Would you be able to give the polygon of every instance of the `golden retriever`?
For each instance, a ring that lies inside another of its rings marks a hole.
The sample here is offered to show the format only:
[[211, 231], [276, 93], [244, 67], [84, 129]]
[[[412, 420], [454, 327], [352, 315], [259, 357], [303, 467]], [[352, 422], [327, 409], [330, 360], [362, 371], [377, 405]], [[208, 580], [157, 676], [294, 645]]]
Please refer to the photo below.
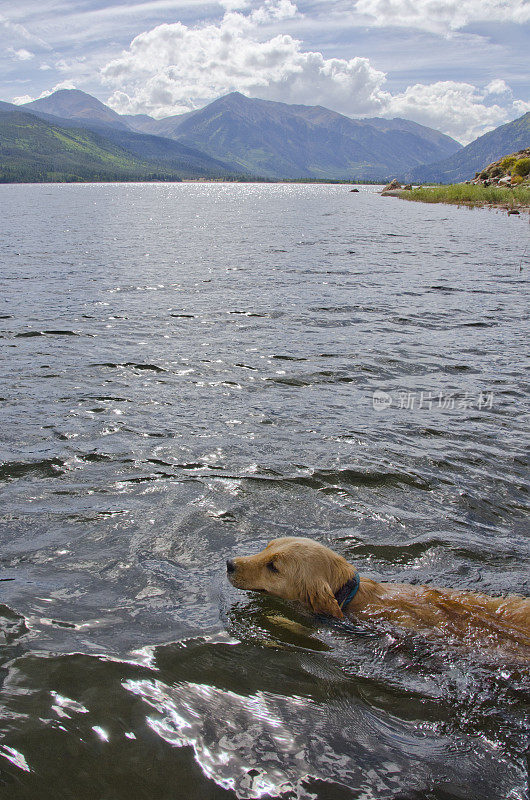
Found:
[[508, 640], [513, 644], [530, 648], [530, 598], [516, 596], [494, 597], [472, 592], [405, 584], [379, 583], [371, 579], [359, 576], [355, 568], [342, 557], [316, 541], [301, 537], [286, 537], [272, 540], [263, 551], [254, 555], [234, 558], [227, 561], [227, 572], [230, 582], [237, 588], [270, 593], [284, 599], [298, 601], [310, 607], [314, 612], [341, 619], [346, 615], [362, 619], [384, 619], [406, 628], [435, 629], [470, 640], [485, 636], [498, 640]]

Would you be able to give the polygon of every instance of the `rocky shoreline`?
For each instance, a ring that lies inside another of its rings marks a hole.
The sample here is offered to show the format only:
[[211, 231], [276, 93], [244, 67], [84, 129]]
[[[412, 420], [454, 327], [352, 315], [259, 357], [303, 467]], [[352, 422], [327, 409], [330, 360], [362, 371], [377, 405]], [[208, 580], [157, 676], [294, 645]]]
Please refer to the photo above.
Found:
[[470, 182], [441, 186], [414, 187], [410, 185], [403, 186], [395, 179], [384, 187], [380, 194], [384, 197], [397, 197], [401, 199], [427, 203], [442, 203], [473, 208], [488, 208], [506, 212], [510, 215], [518, 216], [525, 213], [530, 213], [530, 190], [525, 187], [508, 187], [506, 184], [492, 187], [476, 182]]
[[526, 148], [505, 156], [490, 164], [480, 172], [476, 173], [474, 179], [456, 184], [429, 186], [413, 186], [409, 184], [402, 186], [395, 178], [381, 190], [381, 196], [391, 196], [403, 199], [429, 203], [443, 203], [474, 208], [480, 207], [506, 211], [508, 215], [518, 216], [522, 213], [530, 213], [530, 148]]

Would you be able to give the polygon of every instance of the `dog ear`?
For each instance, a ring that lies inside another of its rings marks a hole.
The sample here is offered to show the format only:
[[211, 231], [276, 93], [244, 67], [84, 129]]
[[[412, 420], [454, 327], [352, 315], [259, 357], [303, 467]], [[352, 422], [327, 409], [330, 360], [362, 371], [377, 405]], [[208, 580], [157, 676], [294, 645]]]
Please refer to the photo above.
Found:
[[316, 613], [329, 615], [338, 619], [343, 619], [344, 615], [329, 585], [326, 581], [321, 581], [309, 587], [307, 592], [311, 606]]

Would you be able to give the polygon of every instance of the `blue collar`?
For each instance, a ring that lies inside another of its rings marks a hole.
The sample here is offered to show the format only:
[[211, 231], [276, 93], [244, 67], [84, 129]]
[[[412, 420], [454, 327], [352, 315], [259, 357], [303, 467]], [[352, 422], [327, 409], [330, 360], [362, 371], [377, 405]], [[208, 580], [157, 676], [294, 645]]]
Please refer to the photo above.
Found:
[[348, 603], [356, 596], [360, 586], [360, 575], [356, 572], [354, 576], [350, 579], [334, 594], [341, 610], [343, 610]]

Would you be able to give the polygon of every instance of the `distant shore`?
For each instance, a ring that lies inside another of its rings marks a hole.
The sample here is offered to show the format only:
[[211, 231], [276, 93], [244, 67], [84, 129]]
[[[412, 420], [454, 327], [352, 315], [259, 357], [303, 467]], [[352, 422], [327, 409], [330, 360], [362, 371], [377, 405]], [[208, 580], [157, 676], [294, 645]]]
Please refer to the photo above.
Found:
[[229, 177], [189, 178], [174, 177], [170, 178], [144, 177], [138, 176], [89, 179], [52, 179], [46, 178], [30, 180], [32, 179], [4, 179], [0, 174], [0, 185], [51, 185], [55, 184], [68, 185], [91, 184], [123, 184], [128, 183], [157, 184], [178, 184], [182, 183], [205, 184], [247, 184], [251, 183], [268, 184], [276, 184], [349, 185], [354, 186], [361, 185], [380, 186], [385, 184], [388, 179], [367, 179], [301, 178], [271, 178], [250, 176], [233, 178]]
[[428, 187], [420, 187], [409, 190], [400, 190], [391, 193], [402, 199], [427, 203], [445, 203], [473, 208], [482, 207], [504, 210], [509, 213], [522, 212], [530, 213], [530, 186], [522, 185], [511, 188], [505, 188], [461, 183]]

